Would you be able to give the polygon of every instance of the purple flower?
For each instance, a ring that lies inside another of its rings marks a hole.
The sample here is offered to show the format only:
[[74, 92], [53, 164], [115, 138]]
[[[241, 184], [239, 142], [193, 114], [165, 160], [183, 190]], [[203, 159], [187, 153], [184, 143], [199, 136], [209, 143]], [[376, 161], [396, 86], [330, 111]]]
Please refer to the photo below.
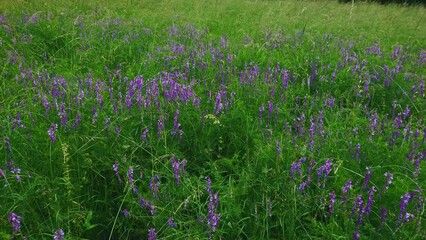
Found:
[[176, 226], [178, 225], [174, 222], [173, 217], [172, 217], [168, 219], [167, 224], [168, 222], [169, 227], [174, 228], [178, 227]]
[[64, 231], [61, 229], [57, 230], [54, 234], [54, 240], [64, 240]]
[[150, 228], [152, 229], [149, 229], [148, 234], [148, 240], [156, 240], [157, 236], [156, 230], [154, 228]]
[[294, 177], [295, 173], [299, 173], [301, 176], [301, 164], [305, 162], [306, 162], [306, 157], [303, 157], [299, 159], [299, 161], [294, 162], [291, 164], [290, 173], [291, 178], [294, 182]]
[[80, 124], [82, 117], [80, 112], [78, 112], [74, 123], [72, 124], [71, 129], [73, 129], [78, 125]]
[[357, 195], [356, 199], [355, 199], [351, 215], [351, 217], [354, 217], [356, 212], [357, 214], [358, 212], [357, 224], [356, 224], [357, 226], [361, 224], [363, 220], [364, 208], [364, 202], [361, 194], [359, 195]]
[[126, 209], [125, 208], [122, 212], [124, 217], [126, 218], [127, 217], [130, 215], [129, 211]]
[[259, 110], [259, 114], [258, 119], [259, 117], [259, 123], [261, 121], [263, 117], [263, 113], [265, 109], [264, 104], [262, 104]]
[[13, 228], [13, 231], [15, 234], [19, 232], [21, 225], [20, 219], [23, 217], [19, 216], [13, 212], [10, 212], [8, 215], [8, 219], [9, 225], [10, 223]]
[[406, 193], [401, 197], [402, 199], [400, 203], [400, 212], [398, 218], [399, 222], [406, 222], [406, 207], [408, 203], [411, 198], [411, 194], [410, 193]]
[[146, 141], [147, 139], [147, 133], [149, 132], [149, 128], [147, 128], [142, 132], [141, 136], [141, 140], [143, 141]]
[[175, 136], [178, 131], [179, 133], [180, 127], [181, 129], [181, 125], [178, 121], [179, 116], [180, 112], [179, 110], [176, 110], [174, 116], [174, 120], [173, 124], [174, 124], [173, 130], [171, 134], [173, 136]]
[[383, 190], [381, 194], [385, 193], [386, 190], [389, 189], [389, 186], [392, 182], [393, 178], [393, 174], [389, 172], [387, 172], [384, 174], [386, 178], [386, 182], [383, 188]]
[[[327, 160], [326, 163], [317, 169], [317, 176], [319, 182], [322, 179], [327, 180], [330, 173], [331, 172], [332, 160]], [[323, 182], [321, 186], [322, 186], [323, 189], [325, 187], [325, 183]]]
[[117, 177], [120, 184], [122, 181], [119, 175], [119, 165], [117, 161], [115, 161], [113, 165], [113, 169], [115, 173], [115, 174]]
[[410, 110], [408, 105], [406, 105], [406, 107], [403, 113], [404, 118], [406, 118], [410, 116]]
[[60, 118], [61, 124], [62, 126], [66, 126], [67, 122], [67, 115], [65, 107], [65, 103], [63, 101], [60, 107], [60, 112], [59, 110], [58, 114]]
[[164, 126], [164, 116], [160, 116], [160, 118], [159, 118], [157, 123], [158, 129], [158, 138], [161, 138], [161, 134], [165, 127]]
[[158, 199], [158, 193], [160, 182], [159, 183], [159, 178], [157, 174], [156, 174], [152, 177], [154, 178], [151, 178], [149, 186], [153, 193], [154, 197], [154, 198]]
[[332, 214], [334, 209], [334, 205], [336, 201], [336, 195], [334, 191], [332, 192], [330, 192], [329, 197], [330, 195], [329, 209], [329, 213], [331, 217]]
[[355, 159], [357, 161], [357, 163], [360, 155], [360, 150], [361, 146], [360, 143], [358, 143], [355, 148], [355, 151], [353, 155], [352, 155]]
[[342, 202], [345, 203], [346, 203], [348, 194], [349, 194], [349, 189], [353, 189], [351, 188], [353, 187], [351, 179], [348, 179], [348, 180], [345, 185], [346, 186], [342, 187]]
[[136, 193], [137, 191], [137, 190], [134, 185], [133, 172], [133, 168], [131, 167], [129, 167], [127, 174], [130, 187], [132, 188], [132, 191]]
[[278, 156], [282, 154], [281, 153], [282, 150], [280, 146], [280, 142], [278, 141], [276, 141], [276, 151]]
[[359, 230], [356, 230], [353, 235], [353, 240], [359, 240], [360, 236]]
[[374, 195], [375, 192], [377, 191], [373, 185], [369, 191], [368, 200], [364, 210], [364, 212], [368, 215], [370, 214], [372, 205], [374, 201], [373, 199]]
[[363, 188], [361, 189], [365, 190], [367, 187], [369, 183], [371, 176], [371, 169], [372, 168], [368, 167], [366, 168], [367, 172], [364, 179]]
[[382, 226], [386, 221], [388, 212], [386, 208], [381, 208], [380, 214], [381, 224]]
[[211, 179], [209, 177], [205, 177], [207, 178], [206, 189], [210, 194], [211, 191]]
[[50, 127], [47, 132], [48, 132], [48, 134], [52, 142], [56, 142], [55, 132], [58, 130], [58, 125], [53, 123], [52, 123]]

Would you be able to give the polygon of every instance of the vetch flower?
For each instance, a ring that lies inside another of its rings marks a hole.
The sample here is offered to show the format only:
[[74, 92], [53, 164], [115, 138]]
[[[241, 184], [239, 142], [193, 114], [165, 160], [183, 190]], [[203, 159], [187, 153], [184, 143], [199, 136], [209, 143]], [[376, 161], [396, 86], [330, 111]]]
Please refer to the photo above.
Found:
[[115, 174], [117, 177], [120, 184], [122, 181], [119, 175], [119, 165], [117, 161], [115, 161], [113, 165], [113, 169], [115, 173]]
[[129, 211], [126, 209], [125, 208], [122, 212], [124, 217], [126, 218], [127, 217], [130, 215]]
[[22, 217], [18, 215], [13, 212], [10, 212], [8, 215], [8, 221], [11, 225], [15, 234], [18, 233], [21, 227], [21, 224], [20, 219], [22, 219]]
[[52, 123], [50, 127], [47, 132], [48, 132], [48, 134], [52, 142], [56, 142], [55, 132], [58, 130], [58, 125], [53, 123]]
[[381, 225], [383, 225], [386, 221], [388, 212], [386, 208], [382, 207], [380, 213]]
[[149, 228], [148, 235], [148, 240], [156, 240], [157, 236], [157, 234], [155, 228], [151, 228], [150, 230]]
[[400, 203], [400, 212], [398, 216], [399, 223], [406, 222], [407, 218], [406, 217], [406, 208], [411, 198], [411, 194], [410, 193], [406, 193], [401, 197], [402, 199]]
[[369, 183], [371, 176], [371, 169], [372, 168], [368, 167], [366, 168], [367, 172], [365, 176], [363, 185], [362, 189], [365, 190], [367, 187]]
[[351, 188], [353, 187], [351, 179], [348, 179], [348, 181], [346, 183], [342, 188], [342, 203], [346, 203], [347, 201], [347, 197], [349, 193], [349, 189], [353, 189]]
[[160, 118], [158, 120], [157, 124], [158, 132], [157, 130], [158, 138], [161, 138], [161, 134], [165, 127], [164, 126], [164, 116], [160, 116]]
[[329, 207], [329, 213], [331, 217], [332, 214], [334, 209], [334, 205], [336, 201], [336, 195], [334, 191], [329, 193], [330, 198]]
[[152, 177], [154, 178], [151, 178], [149, 186], [153, 193], [154, 198], [158, 199], [158, 193], [160, 182], [159, 183], [159, 178], [157, 174], [156, 174]]
[[64, 240], [64, 231], [61, 229], [57, 230], [54, 234], [54, 240]]
[[364, 210], [365, 214], [369, 215], [370, 214], [372, 205], [374, 201], [373, 202], [374, 193], [377, 191], [373, 185], [369, 191], [368, 200]]
[[169, 227], [174, 228], [178, 227], [177, 226], [175, 222], [174, 221], [173, 217], [172, 217], [168, 219], [167, 224], [168, 222]]
[[128, 178], [128, 181], [131, 188], [134, 193], [138, 192], [137, 191], [137, 190], [134, 185], [133, 172], [133, 168], [131, 167], [129, 167], [127, 174]]

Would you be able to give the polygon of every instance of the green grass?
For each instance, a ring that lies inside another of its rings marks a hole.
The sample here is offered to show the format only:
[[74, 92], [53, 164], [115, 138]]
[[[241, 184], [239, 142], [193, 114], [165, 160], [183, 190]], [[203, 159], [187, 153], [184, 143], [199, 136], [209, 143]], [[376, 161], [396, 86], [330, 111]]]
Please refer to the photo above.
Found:
[[[424, 220], [425, 183], [426, 127], [424, 120], [426, 105], [424, 82], [426, 71], [426, 41], [425, 8], [418, 6], [379, 5], [366, 3], [340, 4], [334, 1], [147, 1], [7, 1], [0, 2], [0, 57], [0, 171], [0, 239], [52, 239], [56, 230], [63, 229], [66, 239], [147, 239], [149, 230], [155, 229], [158, 239], [349, 239], [359, 232], [362, 239], [423, 239], [426, 234]], [[350, 178], [353, 186], [347, 195], [341, 190]], [[393, 179], [387, 190], [385, 173], [393, 173]], [[12, 212], [20, 216], [20, 225], [8, 218]], [[410, 197], [405, 208], [400, 209], [404, 197]], [[387, 220], [382, 221], [382, 209], [387, 209]], [[171, 228], [167, 222], [171, 217], [177, 226]], [[366, 177], [369, 168], [372, 178]], [[210, 178], [211, 190], [206, 187]]]

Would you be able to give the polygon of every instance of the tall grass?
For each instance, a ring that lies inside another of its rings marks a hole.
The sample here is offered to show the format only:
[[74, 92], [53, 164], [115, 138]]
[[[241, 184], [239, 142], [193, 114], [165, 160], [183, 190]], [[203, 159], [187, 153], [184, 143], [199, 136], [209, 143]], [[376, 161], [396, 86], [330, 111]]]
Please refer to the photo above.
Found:
[[424, 8], [366, 4], [342, 5], [329, 1], [129, 1], [118, 2], [112, 1], [81, 1], [44, 3], [40, 1], [4, 1], [0, 7], [0, 57], [1, 61], [0, 106], [1, 119], [0, 206], [0, 238], [35, 239], [328, 239], [352, 238], [421, 239], [426, 235], [424, 222], [425, 180], [424, 168], [426, 129], [423, 117], [426, 113], [424, 76], [426, 71]]

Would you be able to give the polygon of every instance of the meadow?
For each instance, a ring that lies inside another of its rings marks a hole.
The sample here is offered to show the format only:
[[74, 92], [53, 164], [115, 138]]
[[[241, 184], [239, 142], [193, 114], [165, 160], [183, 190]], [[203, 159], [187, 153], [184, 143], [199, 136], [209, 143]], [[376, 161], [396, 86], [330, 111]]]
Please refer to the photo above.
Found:
[[346, 239], [425, 239], [426, 162], [426, 90], [426, 8], [421, 6], [381, 5], [370, 3], [340, 4], [336, 1], [267, 1], [207, 0], [43, 1], [3, 0], [0, 7], [0, 239]]

